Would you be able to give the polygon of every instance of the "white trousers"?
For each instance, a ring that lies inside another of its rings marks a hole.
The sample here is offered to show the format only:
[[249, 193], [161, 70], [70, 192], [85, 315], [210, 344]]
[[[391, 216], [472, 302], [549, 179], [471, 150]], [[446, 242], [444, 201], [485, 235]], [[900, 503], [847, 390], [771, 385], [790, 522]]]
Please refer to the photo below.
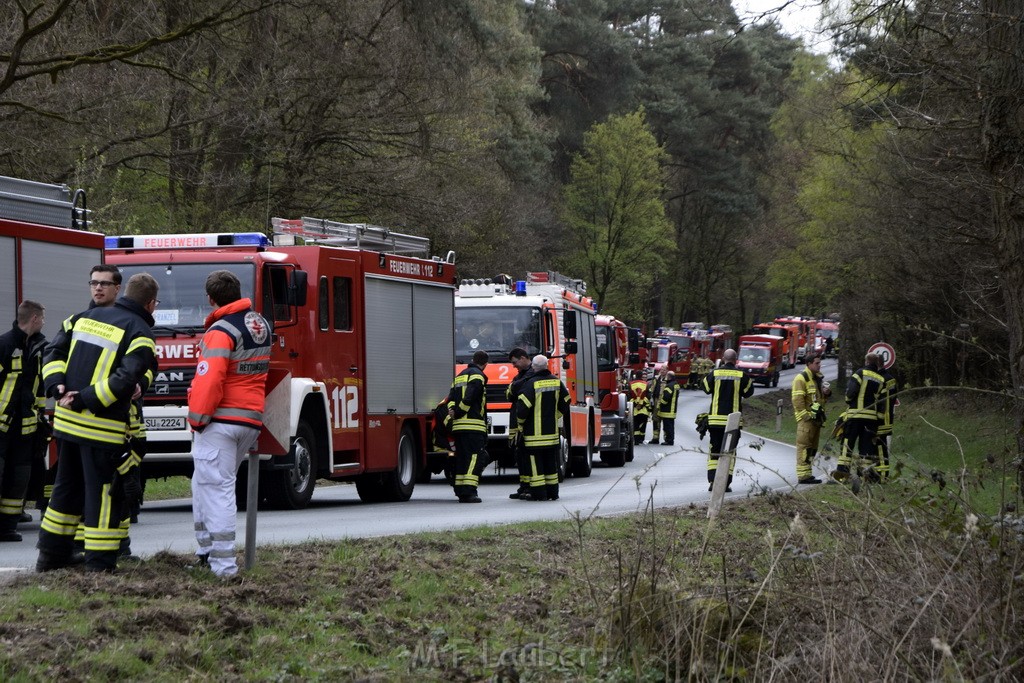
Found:
[[260, 430], [249, 427], [214, 422], [195, 434], [193, 444], [194, 473], [192, 479], [194, 527], [198, 546], [197, 555], [207, 555], [212, 572], [219, 577], [237, 574], [238, 569], [235, 554], [236, 520], [236, 500], [235, 489], [238, 468], [256, 442]]

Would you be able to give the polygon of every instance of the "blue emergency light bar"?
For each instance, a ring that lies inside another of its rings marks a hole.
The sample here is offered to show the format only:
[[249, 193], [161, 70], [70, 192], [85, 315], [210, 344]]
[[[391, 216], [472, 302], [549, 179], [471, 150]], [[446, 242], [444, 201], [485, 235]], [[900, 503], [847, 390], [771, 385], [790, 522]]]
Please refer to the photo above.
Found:
[[253, 232], [241, 233], [181, 234], [125, 236], [105, 236], [105, 249], [157, 249], [212, 248], [230, 246], [243, 246], [270, 247], [270, 241], [264, 233]]
[[527, 283], [523, 280], [517, 280], [515, 283], [515, 296], [525, 296]]

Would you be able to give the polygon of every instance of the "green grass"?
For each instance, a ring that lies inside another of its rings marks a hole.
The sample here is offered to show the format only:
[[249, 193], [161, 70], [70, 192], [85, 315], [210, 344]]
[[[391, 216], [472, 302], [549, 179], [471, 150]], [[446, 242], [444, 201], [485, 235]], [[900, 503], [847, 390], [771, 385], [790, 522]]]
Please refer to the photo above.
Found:
[[[1007, 399], [985, 392], [973, 392], [967, 389], [951, 391], [917, 389], [902, 392], [890, 444], [893, 473], [897, 478], [906, 470], [944, 482], [962, 500], [962, 504], [975, 512], [988, 515], [998, 514], [1019, 495], [1015, 461], [1014, 424]], [[750, 433], [789, 443], [795, 443], [795, 421], [787, 389], [755, 396], [745, 403], [744, 429]], [[823, 428], [819, 452], [835, 455], [839, 453], [841, 445], [830, 437], [831, 428], [845, 406], [834, 398], [826, 407], [830, 422]], [[775, 432], [776, 401], [780, 398], [784, 400], [782, 430]]]
[[191, 481], [188, 477], [180, 476], [172, 477], [146, 480], [145, 499], [154, 501], [181, 498], [187, 498], [191, 497]]
[[[921, 393], [907, 394], [898, 424], [900, 475], [886, 485], [818, 486], [789, 496], [770, 492], [727, 503], [713, 523], [700, 506], [645, 511], [638, 515], [478, 528], [419, 535], [261, 548], [256, 568], [227, 583], [184, 568], [191, 558], [167, 553], [102, 576], [67, 571], [25, 576], [0, 589], [0, 680], [304, 681], [441, 681], [836, 680], [1012, 680], [1024, 662], [1018, 615], [1024, 610], [1020, 571], [1024, 563], [1024, 519], [1000, 520], [970, 515], [990, 488], [1004, 490], [1003, 507], [1020, 503], [1019, 491], [1005, 484], [1007, 424], [979, 400]], [[774, 434], [774, 402], [768, 397], [764, 414], [751, 404], [748, 430]], [[965, 435], [963, 457], [952, 439], [928, 424]]]

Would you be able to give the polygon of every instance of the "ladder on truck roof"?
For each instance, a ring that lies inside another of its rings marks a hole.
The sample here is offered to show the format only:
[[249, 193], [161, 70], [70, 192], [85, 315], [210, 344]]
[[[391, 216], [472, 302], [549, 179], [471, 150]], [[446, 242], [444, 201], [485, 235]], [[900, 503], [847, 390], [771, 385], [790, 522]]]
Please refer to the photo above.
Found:
[[84, 230], [88, 230], [89, 224], [85, 191], [81, 189], [72, 192], [67, 185], [50, 184], [3, 176], [0, 176], [0, 218], [56, 227]]
[[387, 228], [363, 223], [354, 224], [307, 217], [299, 219], [274, 218], [271, 221], [276, 234], [288, 234], [301, 237], [309, 243], [367, 249], [399, 254], [421, 254], [425, 257], [429, 255], [429, 238], [395, 232]]

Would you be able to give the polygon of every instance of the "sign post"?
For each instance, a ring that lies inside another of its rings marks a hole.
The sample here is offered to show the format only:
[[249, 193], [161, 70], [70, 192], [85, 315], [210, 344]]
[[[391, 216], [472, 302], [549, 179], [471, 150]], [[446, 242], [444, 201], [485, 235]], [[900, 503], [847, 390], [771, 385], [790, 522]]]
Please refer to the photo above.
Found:
[[895, 362], [896, 356], [894, 348], [890, 345], [884, 342], [877, 342], [868, 349], [868, 354], [875, 354], [881, 357], [883, 368], [890, 369]]

